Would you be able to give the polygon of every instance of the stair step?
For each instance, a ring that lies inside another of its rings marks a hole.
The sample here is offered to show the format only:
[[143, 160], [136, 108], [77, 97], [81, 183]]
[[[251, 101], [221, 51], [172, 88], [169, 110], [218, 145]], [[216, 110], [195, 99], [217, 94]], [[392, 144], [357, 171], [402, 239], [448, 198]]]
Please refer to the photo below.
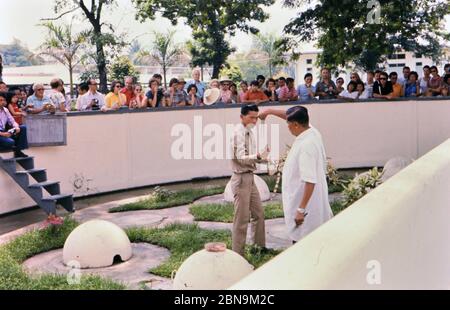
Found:
[[38, 182], [47, 182], [46, 169], [31, 169], [29, 170], [17, 171], [16, 174], [19, 175], [30, 175]]
[[55, 185], [60, 183], [61, 182], [56, 182], [49, 181], [45, 182], [42, 182], [29, 185], [29, 187], [34, 188], [45, 187]]
[[32, 160], [35, 158], [32, 156], [28, 156], [30, 157], [25, 157], [13, 158], [3, 159], [3, 161], [8, 162], [16, 162]]
[[58, 202], [60, 200], [70, 198], [74, 195], [70, 194], [60, 194], [58, 195], [54, 195], [47, 197], [41, 199], [44, 201], [51, 201]]

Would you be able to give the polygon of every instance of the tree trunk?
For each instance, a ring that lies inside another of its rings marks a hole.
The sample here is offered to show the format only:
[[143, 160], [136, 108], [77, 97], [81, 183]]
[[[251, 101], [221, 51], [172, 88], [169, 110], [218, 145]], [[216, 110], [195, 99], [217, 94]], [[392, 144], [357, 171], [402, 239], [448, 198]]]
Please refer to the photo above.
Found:
[[107, 92], [107, 77], [106, 62], [104, 50], [103, 43], [97, 41], [96, 45], [97, 51], [97, 68], [99, 73], [100, 85], [100, 92], [104, 93], [105, 95]]
[[70, 95], [71, 99], [72, 99], [74, 95], [73, 78], [73, 68], [72, 63], [69, 63], [69, 71], [70, 87]]
[[167, 88], [166, 72], [167, 70], [165, 63], [163, 66], [163, 70], [164, 86], [164, 90], [168, 89]]
[[222, 65], [220, 61], [220, 63], [216, 61], [215, 61], [213, 65], [213, 70], [212, 79], [218, 79], [219, 77], [221, 66]]

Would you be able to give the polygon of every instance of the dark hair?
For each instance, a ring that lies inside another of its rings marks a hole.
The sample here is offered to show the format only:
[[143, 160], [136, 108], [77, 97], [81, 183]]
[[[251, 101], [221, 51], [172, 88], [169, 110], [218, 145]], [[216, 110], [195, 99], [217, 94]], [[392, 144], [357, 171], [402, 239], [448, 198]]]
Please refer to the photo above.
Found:
[[248, 105], [244, 105], [241, 109], [241, 115], [245, 116], [249, 114], [249, 112], [253, 111], [254, 112], [259, 112], [259, 109], [257, 105], [255, 104], [246, 104]]
[[307, 79], [305, 78], [312, 77], [314, 76], [310, 73], [306, 73], [304, 77], [304, 81], [305, 80]]
[[352, 85], [353, 85], [354, 89], [355, 90], [357, 86], [357, 85], [356, 81], [350, 81], [347, 85], [347, 90], [349, 86]]
[[285, 77], [282, 77], [278, 78], [278, 81], [286, 81], [286, 78]]
[[416, 77], [416, 80], [420, 79], [419, 78], [419, 76], [417, 72], [413, 71], [411, 71], [410, 74], [410, 76], [413, 75]]
[[187, 93], [191, 93], [190, 92], [194, 87], [196, 90], [197, 93], [198, 91], [198, 87], [194, 84], [190, 84], [187, 89]]
[[411, 70], [409, 66], [405, 66], [404, 68], [403, 66], [403, 71], [406, 69]]
[[244, 80], [240, 82], [240, 84], [244, 84], [244, 85], [248, 86], [248, 82]]
[[387, 79], [389, 77], [388, 73], [383, 71], [384, 72], [380, 72], [380, 78], [382, 75], [385, 76]]
[[91, 78], [90, 80], [89, 78], [88, 85], [93, 85], [92, 82], [93, 80], [96, 84], [97, 86], [97, 82], [96, 79]]
[[389, 79], [390, 79], [394, 76], [398, 76], [399, 75], [395, 72], [391, 72], [389, 75]]
[[450, 74], [446, 74], [443, 79], [444, 83], [445, 83], [450, 85], [450, 83], [447, 83], [447, 80], [450, 79]]
[[376, 71], [375, 69], [375, 74], [380, 74], [384, 72], [378, 69]]
[[422, 68], [425, 69], [430, 69], [430, 66], [428, 65], [426, 65]]
[[154, 82], [155, 82], [159, 85], [158, 86], [160, 85], [159, 81], [155, 78], [153, 78], [149, 80], [149, 85], [148, 83], [149, 88], [151, 88], [151, 84]]
[[287, 121], [290, 122], [295, 122], [305, 127], [309, 125], [309, 116], [308, 111], [305, 107], [301, 106], [297, 106], [292, 108], [287, 111]]
[[370, 74], [374, 75], [375, 74], [374, 71], [370, 70], [366, 71], [366, 74]]
[[363, 85], [363, 92], [365, 90], [365, 86], [364, 82], [363, 82], [360, 80], [356, 82], [356, 89], [358, 85]]
[[257, 80], [261, 79], [265, 80], [266, 78], [262, 75], [258, 75], [256, 79]]
[[447, 63], [446, 65], [445, 63], [444, 70], [450, 67], [450, 63]]
[[54, 89], [58, 88], [61, 84], [60, 80], [54, 79], [56, 80], [52, 80], [50, 84], [50, 86], [53, 90]]
[[259, 88], [259, 84], [257, 80], [255, 80], [251, 82], [250, 85], [251, 86], [258, 86]]
[[266, 83], [266, 87], [268, 87], [269, 83], [272, 82], [276, 85], [276, 81], [272, 78], [271, 78], [267, 80]]
[[430, 67], [430, 70], [436, 69], [437, 72], [438, 70], [438, 68], [437, 67], [433, 65], [433, 66]]
[[5, 97], [7, 104], [10, 104], [12, 102], [12, 98], [17, 95], [13, 92], [10, 91], [4, 94], [6, 95]]
[[160, 74], [154, 74], [152, 78], [155, 79], [161, 79], [162, 81], [162, 75]]
[[340, 80], [342, 80], [344, 83], [344, 79], [341, 77], [340, 77], [336, 79], [336, 82]]
[[122, 84], [120, 81], [116, 80], [111, 83], [111, 87], [110, 91], [113, 92], [114, 92], [114, 90], [117, 84]]
[[169, 87], [172, 87], [174, 83], [175, 84], [178, 84], [179, 82], [180, 81], [176, 78], [172, 78], [169, 83]]
[[6, 97], [7, 97], [6, 93], [0, 92], [0, 97], [4, 98], [6, 102]]
[[289, 77], [286, 79], [286, 83], [289, 83], [287, 84], [295, 82], [295, 80], [293, 78]]
[[2, 84], [6, 85], [6, 83], [2, 81], [0, 81], [0, 84]]
[[78, 87], [80, 88], [78, 89], [85, 91], [85, 92], [89, 91], [89, 85], [86, 83], [80, 83]]

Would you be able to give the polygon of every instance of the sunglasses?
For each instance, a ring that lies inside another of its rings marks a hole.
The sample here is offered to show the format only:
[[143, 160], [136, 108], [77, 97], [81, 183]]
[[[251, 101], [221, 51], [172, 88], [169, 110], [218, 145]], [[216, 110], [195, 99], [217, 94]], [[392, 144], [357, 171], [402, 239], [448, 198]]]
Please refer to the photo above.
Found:
[[40, 89], [36, 89], [36, 91], [44, 91], [44, 88], [38, 88]]
[[121, 85], [116, 85], [115, 88], [121, 88]]

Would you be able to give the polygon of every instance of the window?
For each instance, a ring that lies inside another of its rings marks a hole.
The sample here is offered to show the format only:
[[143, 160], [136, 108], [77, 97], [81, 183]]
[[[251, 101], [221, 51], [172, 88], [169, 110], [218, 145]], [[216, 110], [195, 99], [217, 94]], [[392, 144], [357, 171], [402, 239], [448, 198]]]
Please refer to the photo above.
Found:
[[392, 54], [387, 57], [390, 59], [404, 59], [406, 58], [406, 54]]
[[307, 72], [312, 72], [312, 68], [307, 68]]
[[418, 53], [415, 53], [415, 58], [422, 58], [423, 57], [422, 54]]
[[416, 62], [416, 67], [420, 67], [424, 64], [422, 62]]
[[308, 64], [312, 64], [312, 59], [307, 59], [306, 62]]
[[389, 64], [389, 66], [390, 68], [397, 67], [397, 64]]

